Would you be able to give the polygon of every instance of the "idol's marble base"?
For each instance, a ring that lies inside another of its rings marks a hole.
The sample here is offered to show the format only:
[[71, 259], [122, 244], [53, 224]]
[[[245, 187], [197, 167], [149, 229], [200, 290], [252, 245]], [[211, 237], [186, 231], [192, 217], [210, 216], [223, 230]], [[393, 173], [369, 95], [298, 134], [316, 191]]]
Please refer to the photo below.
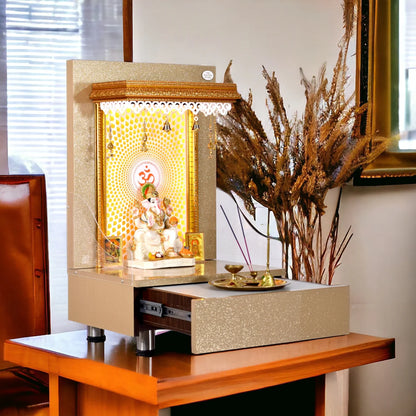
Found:
[[195, 258], [174, 258], [170, 259], [163, 259], [150, 261], [148, 260], [140, 261], [142, 260], [126, 260], [126, 266], [128, 267], [149, 270], [166, 268], [187, 267], [195, 265]]

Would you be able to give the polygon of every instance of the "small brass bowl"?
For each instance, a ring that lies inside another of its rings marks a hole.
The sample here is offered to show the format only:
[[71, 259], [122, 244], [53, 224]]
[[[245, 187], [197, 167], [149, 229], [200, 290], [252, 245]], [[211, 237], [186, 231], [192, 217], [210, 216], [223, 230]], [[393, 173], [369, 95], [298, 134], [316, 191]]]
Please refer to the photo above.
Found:
[[244, 266], [242, 265], [236, 265], [228, 264], [224, 266], [226, 270], [232, 274], [233, 275], [237, 274], [238, 272], [242, 270]]

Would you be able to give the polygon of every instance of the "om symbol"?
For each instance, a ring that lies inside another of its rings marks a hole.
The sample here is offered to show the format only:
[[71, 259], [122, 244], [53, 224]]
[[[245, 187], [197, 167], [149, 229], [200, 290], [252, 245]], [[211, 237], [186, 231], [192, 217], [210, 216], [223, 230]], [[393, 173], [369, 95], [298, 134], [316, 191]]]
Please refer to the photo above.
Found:
[[148, 165], [145, 165], [143, 170], [138, 173], [138, 178], [139, 176], [138, 183], [141, 187], [142, 186], [146, 183], [150, 183], [154, 184], [155, 178], [150, 169]]
[[132, 174], [132, 181], [136, 189], [140, 188], [146, 183], [152, 183], [156, 187], [160, 184], [161, 178], [161, 170], [159, 166], [155, 162], [148, 160], [142, 161], [133, 167]]

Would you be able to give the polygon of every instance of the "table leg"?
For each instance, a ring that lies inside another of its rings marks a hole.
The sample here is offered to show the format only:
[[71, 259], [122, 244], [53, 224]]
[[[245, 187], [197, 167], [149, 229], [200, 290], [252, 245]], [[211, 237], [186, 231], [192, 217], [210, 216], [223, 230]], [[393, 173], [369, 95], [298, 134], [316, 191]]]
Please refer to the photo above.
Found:
[[132, 398], [98, 388], [85, 384], [66, 379], [54, 374], [50, 374], [50, 391], [49, 416], [138, 416], [158, 416], [159, 412], [158, 407]]
[[315, 378], [316, 382], [315, 387], [315, 416], [348, 416], [348, 390], [349, 374], [348, 370], [342, 370], [326, 374]]
[[349, 388], [349, 370], [347, 369], [326, 374], [325, 379], [325, 400], [326, 416], [330, 416], [334, 415], [339, 416], [348, 416]]
[[158, 416], [159, 413], [157, 405], [153, 405], [119, 394], [84, 384], [80, 383], [78, 386], [77, 411], [74, 415], [81, 416], [152, 416]]
[[77, 415], [77, 383], [71, 380], [66, 379], [54, 374], [49, 374], [49, 399], [50, 403], [49, 406], [50, 416], [72, 416]]
[[322, 376], [315, 377], [315, 416], [325, 416], [325, 385], [326, 387], [325, 379], [326, 375], [320, 375]]

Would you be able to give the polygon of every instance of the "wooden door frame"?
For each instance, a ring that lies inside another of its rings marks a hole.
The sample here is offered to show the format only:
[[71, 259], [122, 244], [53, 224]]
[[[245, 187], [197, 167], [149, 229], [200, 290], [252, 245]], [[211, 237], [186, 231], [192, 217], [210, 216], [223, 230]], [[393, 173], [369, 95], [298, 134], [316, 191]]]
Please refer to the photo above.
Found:
[[123, 0], [123, 44], [124, 62], [133, 62], [133, 25], [132, 6], [133, 0]]

